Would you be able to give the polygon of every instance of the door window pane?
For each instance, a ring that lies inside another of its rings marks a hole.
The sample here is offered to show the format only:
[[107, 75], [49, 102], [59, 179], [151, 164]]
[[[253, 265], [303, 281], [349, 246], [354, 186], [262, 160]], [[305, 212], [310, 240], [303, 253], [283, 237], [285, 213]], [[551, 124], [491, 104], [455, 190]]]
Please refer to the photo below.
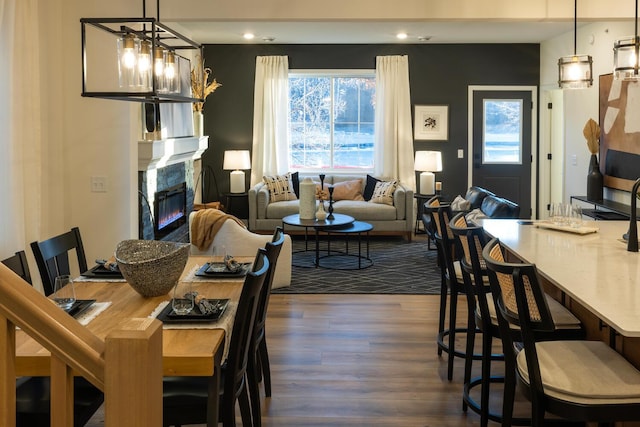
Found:
[[522, 100], [513, 100], [485, 99], [483, 107], [483, 153], [482, 160], [484, 164], [522, 164], [522, 148], [523, 106]]

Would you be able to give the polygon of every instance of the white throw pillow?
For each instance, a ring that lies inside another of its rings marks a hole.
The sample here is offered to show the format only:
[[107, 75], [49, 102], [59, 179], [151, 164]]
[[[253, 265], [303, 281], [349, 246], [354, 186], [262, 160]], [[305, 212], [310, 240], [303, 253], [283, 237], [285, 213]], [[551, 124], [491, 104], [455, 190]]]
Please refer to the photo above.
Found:
[[297, 198], [293, 190], [293, 185], [291, 179], [291, 173], [285, 175], [267, 176], [263, 176], [263, 179], [269, 191], [270, 202], [297, 200]]
[[376, 183], [373, 194], [370, 201], [372, 203], [385, 204], [393, 206], [393, 196], [397, 186], [397, 180], [383, 182], [381, 181]]

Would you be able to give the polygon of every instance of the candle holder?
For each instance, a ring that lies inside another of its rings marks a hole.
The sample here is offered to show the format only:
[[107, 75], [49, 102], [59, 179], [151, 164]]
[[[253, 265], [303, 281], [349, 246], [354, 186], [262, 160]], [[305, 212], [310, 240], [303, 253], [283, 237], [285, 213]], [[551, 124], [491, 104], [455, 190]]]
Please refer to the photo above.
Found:
[[334, 219], [333, 210], [333, 191], [334, 189], [331, 185], [328, 189], [329, 193], [329, 205], [328, 210], [329, 214], [327, 217], [327, 219], [332, 220]]

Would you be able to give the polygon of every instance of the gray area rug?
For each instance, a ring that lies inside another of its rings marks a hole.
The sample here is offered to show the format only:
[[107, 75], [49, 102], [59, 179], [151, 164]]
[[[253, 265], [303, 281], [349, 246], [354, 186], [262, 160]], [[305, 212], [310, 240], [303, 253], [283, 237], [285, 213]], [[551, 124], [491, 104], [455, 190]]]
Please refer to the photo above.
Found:
[[[314, 267], [315, 255], [315, 241], [311, 237], [308, 243], [308, 251], [305, 251], [304, 237], [293, 236], [293, 255], [292, 282], [290, 287], [274, 290], [273, 293], [314, 294], [440, 294], [440, 270], [436, 263], [437, 259], [437, 250], [427, 250], [427, 242], [423, 240], [410, 243], [400, 237], [370, 237], [370, 252], [371, 266], [361, 269], [351, 269], [358, 267], [358, 242], [356, 238], [349, 239], [349, 256], [344, 255], [346, 247], [344, 238], [332, 240], [331, 245], [332, 255], [341, 250], [342, 254], [321, 258], [319, 268]], [[320, 240], [320, 256], [326, 255], [326, 240]], [[362, 248], [362, 255], [366, 257], [366, 244], [363, 237]], [[369, 261], [363, 259], [361, 266], [368, 265]]]

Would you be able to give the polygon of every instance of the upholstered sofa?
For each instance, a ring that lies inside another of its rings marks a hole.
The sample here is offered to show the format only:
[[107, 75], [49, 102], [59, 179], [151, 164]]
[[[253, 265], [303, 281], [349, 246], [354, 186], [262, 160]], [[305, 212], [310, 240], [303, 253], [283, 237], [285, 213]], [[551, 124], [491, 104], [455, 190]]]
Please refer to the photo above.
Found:
[[491, 218], [518, 218], [520, 213], [520, 206], [509, 200], [498, 196], [486, 189], [476, 186], [472, 186], [467, 191], [465, 198], [470, 204], [469, 211], [473, 212], [475, 210], [478, 216], [485, 216]]
[[[373, 225], [372, 234], [386, 234], [401, 235], [411, 240], [413, 225], [415, 220], [413, 191], [398, 183], [393, 194], [392, 204], [377, 203], [365, 200], [338, 200], [333, 203], [334, 212], [349, 215], [360, 221], [364, 221]], [[269, 188], [263, 181], [249, 189], [248, 197], [249, 201], [249, 229], [258, 233], [268, 232], [278, 225], [282, 225], [282, 219], [286, 216], [299, 213], [299, 201], [296, 195], [289, 200], [277, 201], [271, 200]], [[372, 189], [366, 187], [375, 186], [376, 181], [389, 181], [384, 179], [379, 180], [367, 175], [325, 175], [324, 185], [341, 185], [353, 180], [361, 180], [361, 195], [363, 196]], [[315, 181], [320, 181], [317, 175], [310, 177]], [[300, 176], [298, 181], [302, 181], [304, 176]], [[327, 201], [324, 206], [329, 206]]]
[[[221, 256], [227, 253], [234, 256], [239, 256], [254, 257], [259, 247], [264, 247], [267, 242], [271, 241], [272, 234], [266, 235], [253, 233], [232, 220], [226, 220], [217, 232], [211, 245], [203, 250], [191, 243], [190, 253], [193, 255], [212, 255]], [[292, 269], [292, 244], [290, 235], [285, 235], [285, 241], [278, 258], [272, 286], [274, 289], [284, 287], [290, 286]], [[189, 233], [190, 241], [193, 242], [192, 231], [191, 225], [197, 212], [192, 212], [189, 216]]]

